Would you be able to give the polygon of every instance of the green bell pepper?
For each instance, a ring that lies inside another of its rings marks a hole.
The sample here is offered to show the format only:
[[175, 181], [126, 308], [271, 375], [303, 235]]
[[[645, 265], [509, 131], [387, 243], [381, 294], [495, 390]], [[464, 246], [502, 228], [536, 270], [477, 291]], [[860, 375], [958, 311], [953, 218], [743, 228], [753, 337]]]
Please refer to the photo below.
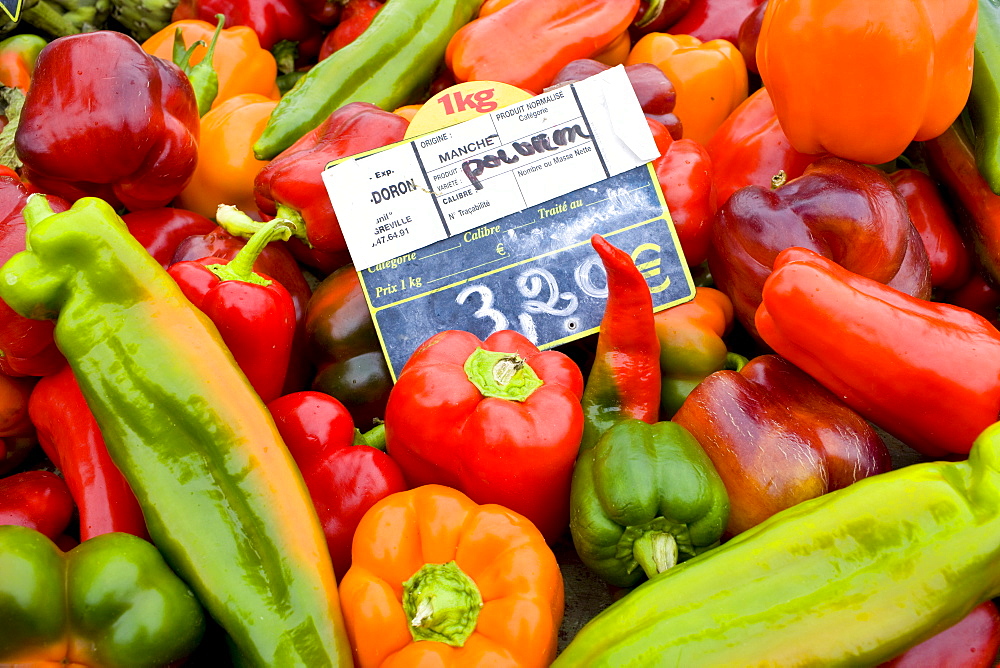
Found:
[[861, 480], [852, 485], [788, 508], [717, 548], [685, 562], [643, 584], [600, 613], [581, 629], [552, 666], [613, 666], [682, 665], [686, 667], [737, 665], [802, 666], [848, 665], [871, 666], [884, 662], [960, 621], [978, 604], [1000, 593], [1000, 425], [996, 423], [978, 436], [967, 461], [919, 463]]
[[570, 527], [574, 545], [583, 563], [608, 583], [620, 587], [632, 587], [646, 577], [651, 578], [676, 564], [718, 545], [728, 518], [729, 505], [726, 489], [712, 462], [694, 437], [681, 426], [671, 422], [662, 422], [651, 425], [635, 418], [620, 422], [604, 433], [594, 447], [579, 454], [572, 480], [570, 503]]
[[977, 167], [995, 194], [1000, 194], [1000, 0], [978, 0], [978, 19], [974, 53], [973, 80], [967, 107], [975, 137], [975, 148]]
[[443, 61], [446, 47], [453, 34], [475, 17], [483, 0], [393, 0], [377, 13], [368, 27], [358, 38], [315, 65], [280, 99], [261, 135], [253, 147], [256, 158], [270, 160], [318, 125], [339, 107], [354, 101], [368, 102], [389, 111], [413, 102], [426, 90]]
[[55, 318], [55, 342], [68, 361], [103, 434], [109, 453], [138, 499], [154, 543], [232, 640], [239, 661], [272, 666], [309, 666], [350, 665], [352, 660], [325, 538], [305, 484], [268, 411], [229, 352], [212, 322], [186, 299], [177, 284], [130, 233], [109, 204], [97, 198], [81, 198], [67, 211], [54, 215], [43, 197], [32, 196], [24, 209], [27, 250], [15, 255], [0, 269], [0, 298], [26, 317]]
[[41, 663], [125, 667], [163, 666], [185, 658], [199, 645], [206, 627], [202, 608], [189, 587], [169, 568], [155, 547], [143, 539], [124, 533], [108, 533], [93, 538], [64, 553], [44, 535], [32, 529], [12, 525], [0, 527], [0, 665]]

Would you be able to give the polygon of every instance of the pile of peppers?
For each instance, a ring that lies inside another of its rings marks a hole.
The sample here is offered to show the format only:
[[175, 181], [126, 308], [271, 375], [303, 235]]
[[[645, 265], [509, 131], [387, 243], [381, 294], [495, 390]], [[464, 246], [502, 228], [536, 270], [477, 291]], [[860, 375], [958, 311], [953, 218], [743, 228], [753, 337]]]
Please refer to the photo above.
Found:
[[[1000, 36], [1000, 5], [991, 0], [115, 0], [21, 0], [13, 17], [0, 13], [0, 665], [161, 666], [706, 666], [737, 665], [994, 666], [1000, 657]], [[553, 346], [482, 319], [412, 334], [424, 343], [392, 373], [343, 231], [355, 222], [335, 212], [320, 174], [330, 162], [397, 143], [432, 97], [454, 85], [490, 80], [536, 95], [618, 66], [624, 70], [660, 155], [649, 164], [691, 281], [691, 298], [654, 309], [649, 272], [609, 231], [585, 247], [607, 293], [599, 331]]]

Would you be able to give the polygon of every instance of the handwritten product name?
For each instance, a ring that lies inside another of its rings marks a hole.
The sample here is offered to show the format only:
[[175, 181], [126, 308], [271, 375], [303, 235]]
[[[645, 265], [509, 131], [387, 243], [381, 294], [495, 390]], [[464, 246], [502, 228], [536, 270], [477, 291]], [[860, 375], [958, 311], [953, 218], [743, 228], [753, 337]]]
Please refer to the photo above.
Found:
[[579, 124], [554, 130], [551, 134], [543, 133], [531, 137], [530, 141], [516, 141], [512, 143], [512, 147], [516, 154], [509, 155], [505, 149], [500, 149], [494, 154], [488, 154], [480, 158], [469, 159], [462, 163], [462, 170], [476, 190], [481, 190], [483, 186], [479, 178], [484, 174], [486, 169], [498, 167], [503, 164], [511, 164], [517, 162], [522, 156], [526, 157], [545, 152], [560, 150], [572, 143], [578, 138], [592, 139], [592, 135], [585, 133]]

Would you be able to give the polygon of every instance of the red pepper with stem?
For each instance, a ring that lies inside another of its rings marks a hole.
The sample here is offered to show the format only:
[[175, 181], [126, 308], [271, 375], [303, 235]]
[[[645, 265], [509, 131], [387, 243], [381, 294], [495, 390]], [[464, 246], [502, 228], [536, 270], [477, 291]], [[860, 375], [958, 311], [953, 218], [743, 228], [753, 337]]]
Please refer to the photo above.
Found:
[[81, 541], [106, 533], [123, 532], [147, 538], [146, 524], [138, 503], [128, 484], [108, 453], [102, 434], [69, 366], [65, 364], [60, 370], [39, 380], [29, 400], [29, 414], [37, 430], [39, 442], [48, 457], [62, 473], [78, 509]]
[[16, 525], [33, 529], [54, 540], [67, 528], [72, 518], [74, 502], [65, 481], [53, 472], [42, 470], [28, 470], [0, 479], [0, 525]]
[[601, 435], [622, 419], [635, 418], [651, 424], [658, 421], [660, 402], [661, 382], [659, 361], [660, 345], [656, 334], [651, 295], [646, 281], [629, 254], [615, 247], [598, 234], [590, 239], [607, 272], [608, 298], [601, 324], [595, 358], [582, 396], [583, 414], [583, 433], [580, 449], [585, 450], [593, 446]]
[[262, 226], [229, 263], [215, 256], [173, 264], [168, 270], [188, 299], [214, 322], [228, 348], [262, 400], [266, 403], [281, 395], [289, 365], [296, 328], [295, 310], [290, 293], [279, 281], [253, 271], [254, 263], [264, 248], [274, 239], [288, 237], [291, 231], [281, 220], [274, 220]]
[[263, 48], [270, 51], [283, 40], [297, 45], [300, 63], [315, 58], [323, 39], [321, 24], [309, 16], [300, 0], [181, 0], [174, 10], [172, 20], [196, 19], [216, 24], [216, 15], [223, 14], [227, 26], [247, 26], [256, 33]]
[[326, 537], [335, 572], [339, 581], [350, 567], [353, 535], [366, 511], [385, 496], [408, 489], [399, 465], [385, 452], [384, 427], [380, 425], [363, 435], [355, 428], [353, 419], [344, 405], [332, 396], [316, 391], [301, 391], [282, 396], [270, 402], [268, 406], [282, 439], [298, 465], [315, 506]]

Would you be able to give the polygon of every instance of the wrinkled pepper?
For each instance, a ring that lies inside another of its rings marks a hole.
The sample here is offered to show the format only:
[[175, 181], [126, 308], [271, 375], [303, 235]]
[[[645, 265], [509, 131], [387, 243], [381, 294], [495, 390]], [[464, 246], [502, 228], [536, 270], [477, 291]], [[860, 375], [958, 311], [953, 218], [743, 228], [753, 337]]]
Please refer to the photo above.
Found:
[[346, 265], [327, 276], [315, 289], [306, 309], [304, 318], [308, 356], [316, 369], [310, 388], [333, 396], [346, 407], [358, 428], [369, 429], [376, 418], [382, 419], [393, 383], [357, 272], [353, 265]]
[[707, 287], [697, 287], [694, 298], [690, 301], [661, 311], [654, 315], [654, 326], [660, 346], [659, 364], [661, 379], [660, 419], [670, 420], [694, 388], [711, 374], [722, 369], [739, 370], [747, 360], [743, 356], [730, 352], [724, 338], [733, 327], [733, 308], [731, 300], [722, 291]]
[[961, 620], [979, 604], [1000, 594], [1000, 580], [994, 565], [1000, 553], [1000, 424], [994, 424], [979, 435], [967, 461], [918, 463], [875, 476], [789, 508], [709, 552], [682, 563], [642, 585], [592, 618], [576, 635], [552, 666], [647, 666], [652, 656], [661, 665], [705, 666], [744, 665], [749, 661], [770, 665], [873, 665], [891, 658]]
[[[550, 83], [561, 69], [573, 60], [590, 58], [609, 44], [626, 30], [636, 15], [640, 0], [606, 0], [602, 2], [535, 0], [531, 2], [513, 1], [499, 9], [475, 19], [457, 31], [447, 45], [444, 61], [458, 82], [478, 80], [498, 81], [539, 93]], [[505, 44], [509, 48], [496, 48]]]
[[346, 249], [346, 243], [321, 174], [329, 162], [390, 144], [402, 140], [409, 123], [402, 117], [365, 102], [353, 102], [340, 107], [315, 129], [309, 132], [262, 168], [255, 178], [254, 186], [257, 205], [263, 213], [284, 219], [294, 224], [296, 236], [320, 251], [334, 252]]
[[911, 141], [931, 139], [946, 130], [964, 108], [972, 85], [974, 45], [977, 25], [977, 0], [885, 0], [874, 4], [866, 0], [830, 0], [820, 3], [809, 0], [769, 0], [760, 32], [756, 56], [760, 76], [770, 92], [782, 128], [794, 149], [806, 154], [828, 153], [867, 164], [882, 164], [897, 158]]
[[172, 63], [145, 53], [134, 40], [122, 33], [104, 30], [56, 39], [41, 51], [15, 134], [15, 149], [24, 166], [21, 174], [37, 188], [73, 201], [83, 196], [99, 196], [113, 205], [133, 210], [161, 207], [169, 203], [185, 186], [196, 168], [199, 119], [193, 88], [181, 70]]
[[729, 506], [726, 489], [713, 464], [697, 441], [685, 428], [670, 421], [651, 424], [626, 418], [602, 435], [594, 447], [580, 454], [573, 474], [570, 527], [575, 548], [583, 563], [606, 582], [617, 587], [632, 587], [647, 578], [652, 578], [681, 562], [718, 545], [727, 521]]
[[654, 325], [651, 294], [645, 279], [629, 254], [615, 247], [600, 235], [593, 235], [591, 243], [605, 267], [608, 284], [608, 297], [601, 323], [594, 360], [582, 395], [583, 429], [580, 450], [584, 451], [594, 446], [602, 435], [621, 419], [637, 419], [651, 424], [657, 422], [660, 402], [659, 344]]
[[101, 429], [110, 454], [139, 500], [152, 540], [230, 637], [238, 660], [271, 665], [347, 665], [351, 660], [339, 608], [334, 576], [322, 531], [308, 492], [265, 407], [225, 347], [213, 324], [187, 300], [168, 274], [130, 234], [111, 206], [96, 198], [83, 198], [68, 211], [54, 215], [37, 195], [25, 207], [29, 246], [0, 268], [0, 296], [21, 314], [56, 319], [55, 336]]
[[69, 366], [65, 364], [60, 370], [39, 380], [29, 400], [28, 408], [31, 419], [36, 428], [39, 443], [50, 460], [61, 472], [78, 511], [80, 540], [84, 541], [99, 535], [115, 532], [124, 532], [143, 538], [149, 537], [145, 521], [137, 500], [124, 476], [112, 460], [100, 429]]
[[570, 480], [584, 425], [580, 401], [584, 381], [578, 365], [558, 350], [539, 351], [525, 336], [511, 330], [500, 330], [483, 341], [465, 331], [449, 330], [431, 336], [409, 357], [389, 395], [385, 417], [387, 451], [399, 464], [410, 487], [434, 483], [451, 486], [470, 496], [477, 503], [497, 503], [527, 517], [550, 542], [558, 539], [568, 525]]
[[773, 350], [809, 374], [865, 418], [914, 449], [931, 456], [968, 453], [976, 436], [1000, 416], [1000, 332], [985, 319], [974, 313], [952, 305], [921, 300], [848, 270], [804, 248], [789, 248], [777, 256], [774, 271], [764, 285], [763, 299], [755, 319], [760, 336]]
[[757, 356], [738, 370], [721, 370], [710, 375], [694, 389], [672, 419], [688, 430], [704, 449], [724, 483], [731, 503], [726, 531], [730, 536], [746, 531], [781, 510], [891, 468], [890, 452], [872, 426], [807, 374], [783, 358], [772, 354]]
[[0, 84], [9, 87], [15, 87], [24, 92], [28, 90], [39, 52], [48, 44], [46, 40], [40, 36], [28, 33], [20, 33], [0, 41]]
[[636, 42], [629, 54], [626, 65], [642, 62], [652, 63], [663, 71], [677, 90], [677, 101], [674, 110], [683, 127], [683, 137], [693, 139], [703, 146], [708, 143], [717, 129], [729, 115], [748, 95], [748, 76], [742, 56], [733, 44], [724, 40], [712, 40], [704, 42], [693, 36], [681, 34], [649, 33]]
[[42, 470], [27, 470], [0, 479], [0, 525], [14, 525], [32, 529], [53, 540], [65, 531], [71, 521], [74, 509], [74, 501], [65, 481], [53, 472]]
[[495, 665], [506, 666], [545, 667], [554, 659], [564, 607], [563, 580], [555, 557], [535, 527], [522, 516], [496, 504], [479, 505], [457, 490], [439, 485], [428, 485], [391, 495], [376, 504], [362, 519], [353, 548], [353, 564], [339, 587], [357, 667], [433, 665], [454, 667]]
[[271, 159], [318, 126], [336, 110], [350, 102], [367, 102], [389, 111], [419, 99], [435, 77], [444, 56], [446, 46], [454, 33], [474, 17], [483, 0], [413, 0], [389, 4], [377, 14], [368, 28], [347, 46], [317, 63], [282, 97], [262, 135], [253, 148], [259, 159]]
[[1000, 106], [1000, 4], [995, 0], [978, 0], [978, 19], [976, 31], [972, 80], [967, 106], [975, 138], [976, 166], [994, 194], [1000, 195], [1000, 121], [997, 116], [997, 111]]
[[704, 42], [716, 39], [723, 39], [733, 44], [737, 44], [739, 31], [744, 20], [762, 4], [765, 0], [692, 0], [690, 7], [678, 21], [672, 24], [666, 32], [693, 36]]
[[295, 460], [309, 490], [326, 537], [327, 544], [338, 580], [342, 579], [351, 564], [351, 548], [355, 532], [363, 516], [375, 503], [389, 495], [407, 489], [406, 482], [398, 465], [384, 451], [384, 427], [378, 426], [364, 435], [356, 429], [350, 414], [341, 402], [329, 395], [313, 391], [301, 391], [284, 395], [270, 402], [268, 406], [284, 442]]
[[0, 526], [0, 584], [0, 619], [4, 620], [4, 633], [0, 638], [0, 661], [7, 665], [72, 665], [118, 667], [158, 667], [181, 661], [195, 650], [205, 633], [205, 616], [200, 604], [188, 586], [173, 572], [153, 545], [129, 534], [113, 533], [93, 538], [64, 553], [40, 532], [18, 526]]
[[737, 319], [747, 331], [756, 337], [754, 314], [761, 300], [761, 290], [778, 253], [791, 245], [809, 248], [852, 271], [921, 298], [929, 298], [931, 293], [929, 262], [920, 235], [910, 220], [905, 202], [884, 173], [872, 167], [830, 156], [812, 162], [801, 176], [774, 188], [750, 185], [738, 190], [721, 206], [713, 223], [713, 237], [707, 262], [716, 285], [732, 299]]

